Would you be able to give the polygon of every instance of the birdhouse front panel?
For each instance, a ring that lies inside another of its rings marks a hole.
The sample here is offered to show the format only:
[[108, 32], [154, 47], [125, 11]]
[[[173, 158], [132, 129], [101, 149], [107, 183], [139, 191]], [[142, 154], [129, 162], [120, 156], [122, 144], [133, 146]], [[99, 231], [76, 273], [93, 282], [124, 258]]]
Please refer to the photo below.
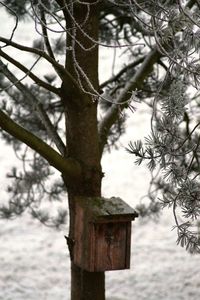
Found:
[[94, 235], [95, 233], [94, 250], [95, 252], [94, 255], [95, 258], [94, 271], [117, 270], [129, 268], [130, 266], [130, 245], [129, 234], [131, 222], [127, 223], [126, 222], [120, 223], [115, 223], [109, 222], [111, 223], [99, 224], [94, 224]]
[[76, 199], [75, 210], [75, 230], [74, 253], [74, 263], [83, 269], [93, 272], [126, 269], [130, 267], [130, 252], [131, 230], [131, 222], [138, 214], [124, 202], [118, 198], [104, 199], [106, 198], [86, 198], [80, 197]]

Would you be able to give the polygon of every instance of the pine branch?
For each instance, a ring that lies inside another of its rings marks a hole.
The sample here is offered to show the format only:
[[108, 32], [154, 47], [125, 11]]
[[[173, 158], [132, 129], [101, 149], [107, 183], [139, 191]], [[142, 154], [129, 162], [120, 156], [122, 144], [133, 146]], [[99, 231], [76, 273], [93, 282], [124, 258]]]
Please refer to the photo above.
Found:
[[55, 94], [59, 95], [60, 91], [58, 88], [56, 88], [42, 80], [33, 73], [31, 71], [16, 60], [10, 56], [8, 55], [0, 49], [0, 56], [7, 60], [8, 61], [23, 72], [32, 79], [35, 83], [44, 88], [48, 90], [49, 91], [53, 92]]
[[[99, 124], [100, 149], [102, 154], [105, 145], [107, 141], [107, 138], [109, 134], [109, 132], [113, 124], [117, 121], [122, 110], [127, 107], [127, 103], [126, 102], [130, 97], [130, 93], [136, 89], [136, 88], [139, 89], [143, 83], [144, 79], [152, 72], [153, 66], [161, 57], [161, 55], [156, 49], [152, 49], [149, 53], [144, 60], [140, 67], [130, 80], [129, 80], [119, 96], [116, 100], [116, 104], [113, 104], [108, 110], [106, 114], [102, 120]], [[125, 103], [121, 105], [120, 106], [120, 111], [118, 103]]]
[[14, 137], [27, 145], [32, 149], [38, 153], [45, 159], [49, 162], [49, 164], [65, 175], [66, 178], [77, 178], [80, 176], [81, 170], [79, 163], [71, 158], [66, 158], [62, 157], [59, 153], [39, 138], [19, 125], [15, 122], [6, 114], [0, 109], [0, 127], [8, 133]]
[[[0, 60], [0, 66], [1, 70], [5, 76], [9, 79], [18, 90], [22, 92], [23, 96], [27, 98], [36, 110], [41, 121], [45, 127], [49, 135], [49, 136], [54, 142], [61, 154], [64, 156], [65, 152], [66, 152], [66, 148], [63, 142], [54, 127], [46, 112], [44, 110], [41, 103], [38, 101], [28, 88], [19, 81], [17, 79], [12, 72], [10, 72], [5, 64]], [[5, 89], [7, 88], [6, 86]]]
[[[113, 104], [108, 110], [106, 114], [102, 120], [99, 124], [100, 150], [102, 154], [104, 147], [107, 142], [108, 135], [111, 128], [115, 123], [118, 119], [123, 109], [127, 107], [127, 102], [130, 97], [131, 92], [136, 89], [140, 88], [143, 83], [145, 78], [152, 72], [154, 64], [157, 62], [160, 62], [160, 58], [166, 55], [162, 54], [161, 50], [157, 49], [157, 45], [155, 45], [146, 57], [141, 65], [141, 66], [133, 76], [127, 83], [125, 87], [121, 93], [115, 101], [116, 104]], [[196, 2], [195, 0], [189, 0], [185, 7], [191, 9]], [[161, 46], [165, 43], [159, 42]], [[119, 104], [122, 103], [121, 105], [119, 110]], [[166, 31], [167, 33], [167, 28]]]

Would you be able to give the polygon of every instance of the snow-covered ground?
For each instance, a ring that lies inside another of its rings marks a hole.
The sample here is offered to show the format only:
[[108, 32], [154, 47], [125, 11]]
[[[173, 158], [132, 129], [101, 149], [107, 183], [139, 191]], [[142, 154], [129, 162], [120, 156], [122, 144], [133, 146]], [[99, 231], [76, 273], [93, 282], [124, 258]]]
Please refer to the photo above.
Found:
[[[132, 238], [131, 270], [106, 272], [106, 282], [107, 300], [113, 300], [196, 300], [200, 298], [199, 256], [186, 253], [184, 249], [176, 246], [176, 232], [171, 230], [173, 223], [170, 211], [166, 211], [158, 224], [152, 221], [145, 223], [138, 219], [133, 223]], [[26, 215], [13, 221], [0, 220], [0, 300], [69, 300], [70, 288], [69, 256], [64, 237], [65, 231], [56, 231], [45, 227]], [[141, 196], [145, 194], [148, 186], [148, 174], [145, 168], [135, 166], [132, 158], [123, 148], [131, 138], [135, 140], [148, 133], [148, 116], [140, 107], [132, 117], [127, 135], [122, 138], [120, 150], [106, 155], [103, 160], [103, 169], [106, 175], [103, 184], [103, 190], [104, 196], [119, 196], [133, 206], [138, 202]], [[0, 201], [5, 197], [5, 180], [4, 175], [10, 165], [15, 160], [11, 149], [6, 146], [0, 140]], [[1, 24], [8, 26], [8, 20], [6, 15], [1, 15]], [[1, 27], [0, 34], [5, 36], [7, 27]]]

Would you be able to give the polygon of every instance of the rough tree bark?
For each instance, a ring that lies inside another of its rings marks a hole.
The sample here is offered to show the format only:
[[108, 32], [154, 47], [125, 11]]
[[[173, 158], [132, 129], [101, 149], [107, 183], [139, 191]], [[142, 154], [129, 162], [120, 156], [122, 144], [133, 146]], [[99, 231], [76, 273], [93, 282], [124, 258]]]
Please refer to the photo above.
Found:
[[[66, 80], [62, 85], [62, 101], [65, 108], [66, 130], [67, 150], [66, 148], [67, 157], [72, 157], [81, 164], [82, 172], [78, 180], [65, 180], [65, 173], [63, 176], [67, 186], [69, 201], [70, 219], [69, 240], [69, 247], [71, 259], [71, 300], [105, 300], [105, 280], [103, 272], [87, 272], [74, 265], [73, 260], [73, 252], [74, 232], [77, 228], [74, 228], [74, 205], [76, 196], [101, 196], [101, 183], [102, 175], [100, 161], [99, 141], [97, 123], [97, 104], [92, 96], [77, 89], [77, 87]], [[97, 91], [99, 84], [98, 79], [98, 47], [97, 45], [88, 52], [83, 49], [74, 41], [77, 40], [87, 49], [95, 44], [85, 36], [81, 30], [77, 28], [75, 33], [73, 26], [73, 21], [68, 14], [69, 12], [65, 11], [68, 30], [67, 47], [74, 47], [75, 52], [68, 52], [66, 59], [66, 69], [78, 80], [80, 79], [85, 90], [89, 89], [83, 77], [78, 79], [75, 68], [77, 67], [76, 62], [87, 75]], [[98, 8], [95, 4], [90, 10], [90, 14], [88, 19], [84, 26], [83, 30], [94, 39], [98, 40], [99, 20], [99, 15]], [[74, 6], [73, 16], [78, 24], [83, 24], [87, 11], [87, 6], [78, 4]]]

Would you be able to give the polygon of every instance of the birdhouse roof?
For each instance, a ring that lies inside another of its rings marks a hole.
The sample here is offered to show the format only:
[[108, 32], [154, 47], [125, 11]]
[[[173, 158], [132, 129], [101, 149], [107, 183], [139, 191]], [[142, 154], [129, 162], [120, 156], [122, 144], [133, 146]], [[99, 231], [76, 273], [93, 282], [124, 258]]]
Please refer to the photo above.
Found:
[[76, 199], [76, 200], [78, 204], [79, 205], [84, 209], [85, 213], [88, 217], [89, 221], [97, 223], [106, 222], [124, 222], [134, 220], [138, 215], [136, 211], [120, 198], [116, 197], [109, 198], [109, 199], [101, 197], [80, 197]]

